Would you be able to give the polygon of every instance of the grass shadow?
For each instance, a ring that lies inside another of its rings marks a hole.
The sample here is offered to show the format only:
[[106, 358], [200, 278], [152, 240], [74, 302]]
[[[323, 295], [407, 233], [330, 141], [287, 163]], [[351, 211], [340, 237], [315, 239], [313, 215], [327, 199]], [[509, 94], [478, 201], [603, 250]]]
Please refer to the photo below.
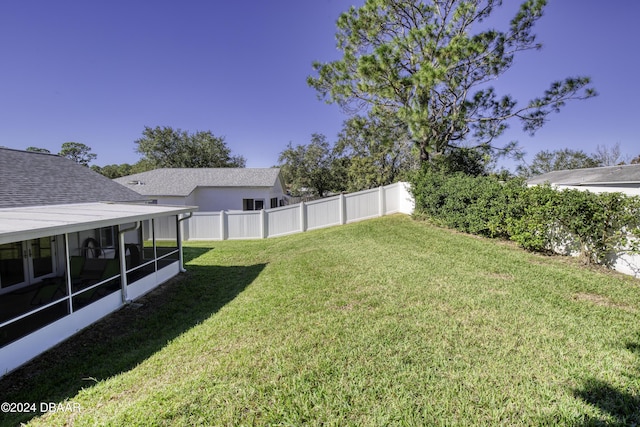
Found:
[[[242, 266], [217, 266], [187, 265], [189, 261], [213, 249], [211, 248], [185, 248], [185, 261], [188, 271], [160, 286], [130, 305], [104, 318], [52, 349], [0, 379], [0, 402], [30, 402], [39, 406], [41, 402], [59, 402], [74, 397], [81, 389], [90, 387], [97, 382], [130, 370], [160, 350], [169, 342], [214, 314], [231, 301], [256, 279], [266, 264]], [[0, 413], [0, 425], [17, 425], [41, 414], [37, 412], [20, 414], [12, 413]]]
[[611, 426], [623, 426], [638, 425], [640, 422], [640, 397], [623, 390], [618, 389], [604, 381], [593, 378], [586, 381], [583, 387], [579, 390], [574, 390], [574, 395], [589, 404], [597, 408], [611, 417], [614, 421], [595, 418], [588, 418], [583, 425], [590, 426], [606, 425]]
[[[607, 420], [604, 419], [591, 417], [586, 419], [583, 425], [588, 426], [600, 426], [605, 425], [612, 426], [627, 426], [640, 424], [640, 396], [614, 386], [604, 381], [594, 378], [587, 379], [582, 388], [574, 391], [574, 396], [605, 413], [611, 418]], [[640, 357], [640, 343], [636, 342], [628, 342], [625, 346], [626, 349], [633, 353], [636, 357]], [[637, 372], [631, 374], [636, 376]]]

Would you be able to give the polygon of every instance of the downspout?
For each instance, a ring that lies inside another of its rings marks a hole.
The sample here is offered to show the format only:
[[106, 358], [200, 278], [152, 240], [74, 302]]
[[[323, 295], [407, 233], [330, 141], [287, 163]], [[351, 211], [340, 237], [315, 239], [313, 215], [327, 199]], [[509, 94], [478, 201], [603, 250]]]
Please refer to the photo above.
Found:
[[177, 241], [179, 254], [179, 272], [184, 273], [187, 271], [184, 267], [184, 260], [182, 244], [182, 236], [180, 224], [183, 221], [188, 219], [192, 217], [193, 212], [189, 212], [187, 215], [182, 217], [178, 219], [178, 225], [177, 229], [178, 235]]
[[141, 225], [141, 221], [137, 221], [135, 226], [125, 229], [119, 229], [118, 234], [119, 253], [120, 263], [121, 289], [122, 304], [128, 304], [131, 302], [128, 298], [127, 292], [126, 259], [124, 236], [125, 233], [139, 229]]

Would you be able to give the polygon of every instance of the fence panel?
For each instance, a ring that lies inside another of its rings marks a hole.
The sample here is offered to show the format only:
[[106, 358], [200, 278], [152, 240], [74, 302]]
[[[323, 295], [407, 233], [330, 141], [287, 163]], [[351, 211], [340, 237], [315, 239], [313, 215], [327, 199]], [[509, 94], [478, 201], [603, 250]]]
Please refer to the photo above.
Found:
[[298, 232], [302, 231], [301, 216], [300, 210], [302, 205], [298, 204], [267, 210], [268, 237], [274, 237]]
[[400, 202], [402, 195], [402, 190], [404, 190], [400, 183], [396, 183], [383, 188], [384, 199], [385, 203], [384, 208], [384, 215], [388, 214], [400, 212]]
[[336, 196], [334, 197], [312, 201], [306, 203], [307, 223], [307, 230], [311, 230], [341, 224], [341, 205], [340, 200], [341, 196]]
[[380, 211], [380, 190], [377, 188], [345, 195], [346, 211], [346, 222], [351, 222], [374, 217], [380, 216], [381, 212]]
[[[177, 240], [177, 232], [175, 220], [175, 216], [170, 217], [165, 217], [157, 218], [153, 220], [155, 230], [154, 232], [156, 239], [161, 240]], [[149, 237], [152, 234], [148, 234]]]
[[227, 239], [258, 239], [262, 237], [262, 216], [261, 211], [228, 211], [226, 213], [228, 232]]
[[222, 214], [219, 212], [195, 212], [192, 217], [188, 220], [189, 238], [191, 240], [220, 240], [223, 238], [221, 234], [221, 226]]

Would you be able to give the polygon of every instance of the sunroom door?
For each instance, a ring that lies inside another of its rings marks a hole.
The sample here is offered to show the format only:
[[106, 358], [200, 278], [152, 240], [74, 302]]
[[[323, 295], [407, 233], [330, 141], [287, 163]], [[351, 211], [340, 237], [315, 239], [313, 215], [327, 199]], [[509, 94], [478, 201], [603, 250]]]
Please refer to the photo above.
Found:
[[45, 278], [54, 276], [56, 272], [55, 266], [53, 240], [50, 236], [21, 242], [16, 242], [0, 245], [0, 294], [37, 282]]
[[42, 238], [31, 240], [27, 242], [28, 247], [29, 261], [28, 263], [30, 282], [34, 282], [47, 277], [53, 276], [55, 271], [54, 268], [54, 262], [53, 243], [51, 237], [42, 237]]

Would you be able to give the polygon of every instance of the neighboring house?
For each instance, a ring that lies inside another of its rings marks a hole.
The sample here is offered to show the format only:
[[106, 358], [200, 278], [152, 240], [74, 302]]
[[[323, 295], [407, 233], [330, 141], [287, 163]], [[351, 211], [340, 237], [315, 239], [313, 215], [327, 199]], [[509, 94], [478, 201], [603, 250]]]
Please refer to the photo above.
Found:
[[[527, 185], [536, 185], [549, 184], [561, 190], [568, 189], [575, 189], [595, 193], [618, 192], [630, 196], [640, 196], [640, 164], [612, 166], [555, 171], [532, 177], [527, 181]], [[624, 253], [615, 257], [612, 261], [612, 266], [615, 270], [640, 278], [640, 254]], [[553, 250], [560, 253], [575, 255], [579, 253], [570, 243], [564, 241]]]
[[624, 165], [590, 168], [554, 171], [530, 178], [526, 183], [533, 185], [548, 183], [555, 186], [585, 187], [617, 190], [636, 189], [640, 188], [640, 164], [633, 164], [629, 165]]
[[[163, 206], [142, 202], [140, 195], [85, 167], [57, 155], [0, 148], [0, 377], [74, 334], [78, 331], [142, 295], [180, 272], [182, 256], [179, 229], [180, 221], [197, 208], [187, 206]], [[174, 223], [173, 244], [156, 246], [153, 230], [160, 224]]]
[[284, 205], [285, 195], [283, 182], [279, 168], [163, 168], [118, 178], [114, 180], [148, 199], [164, 204], [198, 206], [200, 211], [245, 210], [258, 210], [278, 207]]

